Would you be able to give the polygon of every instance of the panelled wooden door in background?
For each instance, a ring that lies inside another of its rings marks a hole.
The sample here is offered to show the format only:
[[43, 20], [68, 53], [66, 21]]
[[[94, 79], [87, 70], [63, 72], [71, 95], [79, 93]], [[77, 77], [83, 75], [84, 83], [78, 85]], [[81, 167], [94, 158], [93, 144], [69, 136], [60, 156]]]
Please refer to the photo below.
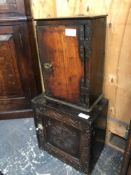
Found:
[[[35, 71], [35, 67], [37, 64], [37, 60], [34, 60], [35, 51], [35, 47], [33, 51], [32, 52], [32, 48], [30, 44], [30, 39], [28, 33], [28, 26], [26, 22], [17, 22], [13, 21], [13, 23], [11, 22], [7, 24], [8, 23], [1, 23], [0, 30], [0, 118], [4, 118], [25, 117], [32, 116], [32, 111], [30, 102], [32, 98], [38, 94], [38, 86], [37, 86], [35, 74], [38, 70]], [[31, 42], [34, 42], [33, 38]], [[32, 39], [33, 37], [33, 32], [32, 34]], [[36, 65], [34, 66], [35, 61]], [[31, 35], [31, 31], [30, 29], [30, 33]], [[37, 59], [37, 57], [35, 57], [35, 59]], [[40, 82], [37, 83], [40, 84]]]
[[29, 103], [27, 99], [25, 98], [29, 98], [29, 89], [27, 81], [28, 81], [25, 77], [25, 73], [26, 73], [23, 66], [24, 66], [23, 51], [21, 38], [21, 34], [19, 29], [19, 25], [15, 26], [1, 26], [0, 29], [0, 111], [3, 112], [24, 109], [28, 109], [29, 107]]
[[20, 117], [27, 117], [32, 116], [32, 110], [30, 102], [33, 97], [37, 95], [39, 90], [41, 90], [40, 85], [38, 64], [36, 50], [34, 34], [33, 30], [33, 26], [30, 7], [30, 1], [22, 0], [0, 0], [0, 119]]

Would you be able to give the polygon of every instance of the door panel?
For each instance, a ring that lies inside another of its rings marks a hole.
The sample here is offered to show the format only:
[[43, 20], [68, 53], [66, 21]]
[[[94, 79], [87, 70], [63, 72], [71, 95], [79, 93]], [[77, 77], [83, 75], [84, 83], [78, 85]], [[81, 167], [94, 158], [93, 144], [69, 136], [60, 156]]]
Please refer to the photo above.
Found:
[[[41, 63], [44, 76], [44, 82], [47, 95], [50, 95], [70, 102], [79, 103], [80, 99], [80, 82], [81, 78], [83, 75], [84, 67], [82, 62], [79, 56], [78, 38], [77, 34], [78, 26], [69, 26], [67, 27], [63, 25], [64, 26], [40, 26], [37, 28], [38, 40], [40, 56]], [[66, 33], [66, 29], [74, 29], [70, 31], [70, 32]], [[77, 33], [71, 33], [73, 31]], [[70, 50], [71, 48], [71, 52], [69, 52]]]
[[62, 123], [63, 122], [61, 122], [47, 118], [46, 125], [46, 141], [58, 148], [74, 156], [79, 157], [79, 150], [80, 144], [79, 146], [80, 136], [80, 131], [77, 129]]
[[25, 74], [23, 70], [22, 70], [24, 65], [23, 64], [23, 52], [20, 39], [20, 33], [19, 26], [10, 27], [5, 26], [1, 27], [0, 28], [0, 113], [6, 111], [4, 112], [11, 111], [25, 109], [29, 109], [30, 105], [29, 100], [29, 88], [27, 83], [28, 79], [26, 77], [25, 79]]
[[13, 35], [9, 34], [5, 34], [7, 35], [0, 35], [0, 83], [0, 97], [2, 97], [3, 98], [8, 96], [15, 97], [23, 96], [23, 92], [20, 80], [20, 77], [16, 60], [15, 45], [14, 47]]

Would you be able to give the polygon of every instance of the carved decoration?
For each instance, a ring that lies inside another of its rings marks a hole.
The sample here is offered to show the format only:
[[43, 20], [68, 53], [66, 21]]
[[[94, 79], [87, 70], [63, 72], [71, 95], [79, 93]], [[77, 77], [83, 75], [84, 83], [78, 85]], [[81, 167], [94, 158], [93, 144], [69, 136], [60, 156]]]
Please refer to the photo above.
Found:
[[[78, 117], [77, 114], [76, 109], [70, 108], [66, 106], [60, 107], [59, 105], [49, 104], [43, 105], [43, 108], [45, 108], [45, 112], [41, 113], [37, 113], [37, 111], [42, 111], [38, 108], [40, 107], [41, 108], [40, 102], [42, 101], [42, 97], [40, 95], [40, 98], [36, 98], [37, 102], [33, 101], [35, 116], [35, 121], [36, 127], [40, 128], [40, 131], [37, 131], [37, 135], [39, 144], [39, 148], [40, 147], [64, 161], [81, 171], [86, 172], [84, 173], [89, 174], [91, 169], [90, 169], [92, 164], [95, 148], [96, 142], [95, 144], [96, 135], [94, 135], [95, 127], [94, 128], [95, 124], [94, 122], [101, 116], [106, 115], [105, 112], [107, 112], [107, 102], [106, 100], [102, 100], [99, 105], [94, 108], [92, 112], [89, 113], [90, 119], [88, 120], [83, 119]], [[78, 123], [79, 121], [80, 125], [76, 125], [72, 124], [75, 122]], [[55, 110], [59, 108], [58, 112]], [[100, 106], [102, 110], [99, 110]], [[47, 117], [47, 114], [51, 114], [49, 115]], [[66, 115], [66, 119], [65, 121], [65, 117]], [[73, 122], [70, 121], [73, 120]], [[44, 96], [43, 99], [44, 101]], [[98, 129], [97, 132], [98, 134]]]
[[[89, 79], [89, 65], [88, 65], [90, 56], [91, 54], [91, 21], [87, 21], [85, 26], [80, 26], [79, 29], [79, 51], [80, 57], [84, 63], [84, 76], [87, 78], [82, 77], [81, 79], [80, 86], [80, 94], [81, 102], [84, 106], [84, 103], [88, 108], [90, 104], [89, 103], [89, 87], [90, 89], [89, 84], [90, 86]], [[87, 68], [88, 67], [88, 70]]]
[[71, 128], [66, 126], [67, 125], [62, 124], [59, 122], [54, 121], [52, 120], [48, 120], [47, 125], [47, 139], [50, 143], [63, 150], [75, 156], [78, 155], [79, 155], [79, 134], [78, 130], [74, 129]]
[[84, 26], [79, 26], [78, 32], [79, 42], [79, 54], [82, 61], [84, 61]]
[[85, 25], [85, 44], [84, 42], [85, 48], [85, 56], [86, 60], [89, 59], [89, 58], [91, 54], [91, 23], [89, 20], [87, 25]]

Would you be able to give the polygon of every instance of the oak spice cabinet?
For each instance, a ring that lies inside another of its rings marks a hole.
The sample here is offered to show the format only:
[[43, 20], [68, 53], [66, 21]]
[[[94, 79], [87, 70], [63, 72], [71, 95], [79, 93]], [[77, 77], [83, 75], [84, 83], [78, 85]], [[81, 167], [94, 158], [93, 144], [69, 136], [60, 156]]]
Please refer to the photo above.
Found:
[[37, 33], [39, 54], [42, 68], [45, 88], [45, 92], [46, 96], [54, 98], [63, 101], [88, 108], [90, 108], [98, 98], [100, 98], [102, 94], [103, 75], [104, 63], [105, 40], [106, 20], [106, 16], [97, 16], [93, 17], [71, 18], [49, 19], [41, 19], [36, 21], [36, 29]]

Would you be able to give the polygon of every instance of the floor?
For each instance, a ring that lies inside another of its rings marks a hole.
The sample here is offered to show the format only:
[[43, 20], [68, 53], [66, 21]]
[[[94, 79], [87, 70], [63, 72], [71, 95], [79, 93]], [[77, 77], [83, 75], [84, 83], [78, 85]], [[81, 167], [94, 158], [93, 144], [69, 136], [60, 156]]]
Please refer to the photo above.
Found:
[[[43, 151], [39, 150], [37, 143], [36, 135], [35, 133], [34, 122], [32, 118], [28, 118], [24, 119], [4, 120], [0, 120], [0, 171], [5, 175], [82, 175], [82, 174], [71, 167], [62, 162]], [[121, 167], [122, 155], [123, 154], [115, 150], [108, 146], [105, 146], [105, 147], [92, 173], [92, 175], [118, 175]]]

